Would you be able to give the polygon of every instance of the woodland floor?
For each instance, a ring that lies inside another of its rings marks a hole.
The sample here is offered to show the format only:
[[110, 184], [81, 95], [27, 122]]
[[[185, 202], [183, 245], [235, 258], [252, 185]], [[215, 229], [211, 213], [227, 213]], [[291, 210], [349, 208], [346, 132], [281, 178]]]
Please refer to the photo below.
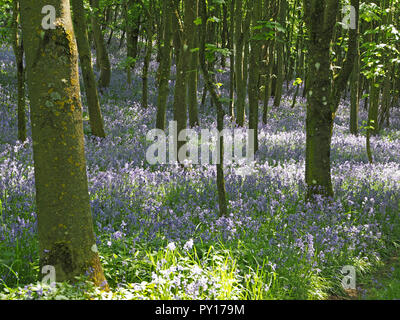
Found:
[[[149, 144], [145, 133], [154, 128], [157, 93], [154, 77], [158, 65], [153, 61], [150, 66], [149, 109], [140, 107], [142, 61], [138, 61], [131, 86], [126, 84], [126, 74], [119, 64], [126, 53], [110, 49], [113, 71], [111, 87], [101, 96], [101, 105], [108, 136], [104, 140], [90, 138], [90, 128], [85, 120], [87, 170], [91, 204], [98, 247], [106, 277], [113, 291], [112, 299], [331, 299], [400, 299], [400, 268], [398, 246], [400, 239], [400, 109], [392, 110], [390, 127], [384, 127], [380, 135], [371, 139], [374, 163], [368, 164], [364, 135], [353, 136], [349, 132], [349, 101], [345, 98], [341, 103], [335, 122], [331, 156], [335, 198], [332, 204], [319, 200], [312, 204], [304, 202], [305, 100], [300, 97], [292, 110], [293, 84], [288, 84], [280, 108], [271, 108], [267, 124], [260, 123], [259, 135], [260, 147], [253, 166], [237, 165], [225, 167], [229, 217], [219, 217], [214, 166], [153, 166], [146, 163], [145, 156]], [[37, 283], [39, 272], [31, 138], [24, 144], [17, 142], [15, 62], [11, 49], [2, 47], [0, 54], [0, 299], [101, 299], [111, 297], [90, 287], [80, 288], [61, 283], [55, 291]], [[341, 286], [341, 268], [346, 265], [354, 266], [357, 272], [357, 293], [348, 297]], [[216, 127], [214, 110], [207, 104], [200, 109], [201, 125], [196, 130]], [[227, 96], [229, 73], [217, 74], [217, 81], [223, 84], [221, 94]], [[172, 119], [173, 80], [171, 80], [168, 119]], [[361, 103], [360, 127], [368, 114]], [[235, 128], [226, 117], [225, 128]], [[87, 111], [84, 105], [84, 115], [87, 120]]]

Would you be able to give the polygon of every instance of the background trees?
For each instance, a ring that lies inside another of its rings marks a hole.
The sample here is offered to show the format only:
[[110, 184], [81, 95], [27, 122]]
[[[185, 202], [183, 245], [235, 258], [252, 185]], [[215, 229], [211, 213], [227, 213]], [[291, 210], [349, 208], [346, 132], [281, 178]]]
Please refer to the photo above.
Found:
[[[43, 1], [28, 9], [27, 2], [3, 0], [0, 4], [4, 13], [0, 17], [2, 40], [13, 46], [17, 73], [18, 105], [15, 117], [18, 121], [18, 136], [21, 141], [29, 140], [29, 123], [26, 123], [24, 57], [25, 53], [30, 91], [29, 98], [33, 129], [32, 133], [37, 169], [38, 207], [43, 221], [53, 219], [49, 212], [56, 210], [55, 220], [72, 210], [90, 226], [90, 216], [85, 171], [82, 124], [74, 37], [77, 43], [92, 135], [103, 138], [121, 124], [105, 127], [100, 105], [118, 92], [129, 107], [138, 102], [140, 109], [137, 116], [149, 115], [151, 125], [125, 127], [132, 142], [145, 140], [132, 135], [154, 127], [165, 130], [168, 119], [176, 119], [179, 131], [189, 128], [197, 130], [215, 125], [219, 129], [240, 127], [254, 129], [255, 149], [264, 152], [278, 146], [266, 145], [266, 132], [271, 129], [269, 115], [279, 113], [282, 123], [307, 111], [304, 147], [306, 198], [311, 201], [313, 195], [335, 196], [331, 156], [332, 138], [338, 125], [344, 130], [337, 116], [339, 104], [350, 114], [346, 127], [358, 144], [357, 135], [366, 134], [368, 162], [374, 163], [374, 142], [384, 136], [393, 119], [393, 110], [398, 107], [400, 94], [399, 67], [399, 0], [370, 1], [230, 0], [71, 0], [74, 32], [69, 24], [50, 31], [32, 29], [44, 15], [37, 13]], [[233, 169], [218, 163], [215, 175], [215, 192], [218, 196], [219, 214], [228, 218], [235, 209], [232, 202], [236, 195], [230, 179], [224, 179]], [[66, 218], [59, 224], [67, 226], [78, 237], [84, 237], [85, 250], [89, 250], [94, 238], [91, 229], [75, 224]], [[221, 138], [220, 161], [223, 161], [223, 150], [230, 147]], [[359, 115], [363, 107], [368, 114], [363, 125]], [[99, 68], [92, 70], [92, 53]], [[55, 240], [51, 237], [49, 241], [69, 241], [60, 236]], [[176, 155], [183, 142], [173, 146]], [[234, 183], [246, 186], [247, 178]], [[56, 7], [66, 9], [68, 0]], [[69, 21], [69, 13], [63, 10], [62, 15]], [[128, 117], [132, 111], [123, 110], [123, 116]], [[25, 14], [20, 14], [19, 5], [25, 8]], [[122, 68], [123, 84], [119, 82], [120, 72]], [[261, 182], [253, 177], [251, 181], [256, 185]], [[291, 110], [282, 109], [289, 102]], [[106, 118], [120, 110], [106, 113]], [[21, 35], [21, 20], [25, 27]], [[142, 157], [134, 151], [132, 157]]]

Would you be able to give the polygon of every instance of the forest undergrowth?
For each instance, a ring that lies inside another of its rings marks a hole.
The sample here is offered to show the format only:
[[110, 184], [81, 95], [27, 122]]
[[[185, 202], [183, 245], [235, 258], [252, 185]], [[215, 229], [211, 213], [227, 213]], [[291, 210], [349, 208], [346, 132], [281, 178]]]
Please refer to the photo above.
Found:
[[[145, 159], [146, 150], [152, 142], [146, 141], [146, 133], [155, 126], [156, 100], [155, 74], [158, 64], [152, 60], [148, 109], [140, 106], [140, 71], [142, 62], [138, 61], [131, 85], [127, 85], [124, 70], [117, 64], [124, 52], [112, 50], [113, 76], [110, 87], [100, 96], [107, 136], [103, 139], [91, 137], [89, 123], [84, 121], [86, 157], [91, 204], [98, 249], [111, 292], [101, 291], [82, 278], [79, 284], [58, 283], [54, 286], [40, 282], [33, 162], [31, 137], [23, 145], [17, 141], [16, 105], [16, 73], [12, 49], [2, 47], [0, 56], [0, 299], [327, 299], [333, 296], [347, 296], [342, 284], [344, 266], [353, 266], [363, 289], [369, 286], [370, 275], [398, 250], [400, 228], [400, 110], [393, 110], [390, 129], [384, 128], [381, 135], [371, 138], [374, 163], [369, 163], [365, 148], [365, 135], [353, 136], [349, 131], [349, 100], [342, 100], [335, 121], [332, 143], [332, 174], [335, 196], [329, 203], [318, 197], [313, 203], [305, 202], [304, 168], [305, 164], [305, 99], [299, 98], [292, 109], [293, 84], [289, 83], [279, 108], [271, 108], [266, 125], [260, 118], [259, 150], [252, 165], [225, 166], [226, 188], [229, 216], [219, 217], [215, 165], [149, 165]], [[207, 115], [210, 108], [209, 101], [200, 111], [200, 124], [197, 130], [217, 127], [214, 119]], [[228, 73], [219, 73], [216, 79], [223, 84], [228, 82]], [[367, 112], [361, 107], [360, 124], [367, 119]], [[225, 128], [235, 127], [225, 116]], [[228, 95], [224, 84], [221, 89], [222, 96]]]

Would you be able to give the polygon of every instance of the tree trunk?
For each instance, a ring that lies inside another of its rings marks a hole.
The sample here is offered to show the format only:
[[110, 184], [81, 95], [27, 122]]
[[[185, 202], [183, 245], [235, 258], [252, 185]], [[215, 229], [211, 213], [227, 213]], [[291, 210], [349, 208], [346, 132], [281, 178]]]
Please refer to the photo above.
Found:
[[[223, 107], [220, 98], [215, 89], [214, 85], [206, 67], [205, 60], [205, 46], [206, 28], [206, 24], [202, 22], [200, 34], [201, 39], [200, 44], [200, 53], [199, 51], [201, 69], [207, 88], [210, 93], [212, 99], [217, 108], [217, 128], [220, 133], [223, 129], [223, 122], [224, 116]], [[218, 199], [220, 216], [227, 216], [228, 210], [227, 208], [226, 193], [224, 175], [223, 171], [224, 155], [224, 142], [223, 135], [220, 135], [218, 143], [219, 147], [219, 160], [216, 166], [217, 172], [217, 181]], [[200, 0], [199, 8], [201, 17], [203, 21], [207, 20], [206, 4], [205, 0]]]
[[124, 11], [126, 27], [126, 37], [127, 53], [127, 57], [130, 61], [130, 62], [126, 69], [127, 73], [127, 78], [128, 86], [131, 87], [132, 78], [131, 73], [133, 69], [134, 71], [135, 65], [135, 59], [137, 58], [138, 48], [138, 43], [140, 24], [140, 14], [136, 14], [135, 6], [136, 4], [136, 0], [125, 0], [124, 7]]
[[193, 50], [198, 48], [198, 29], [193, 21], [198, 17], [198, 0], [191, 0], [186, 4], [190, 6], [184, 13], [188, 15], [187, 18], [188, 25], [187, 26], [187, 32], [190, 36], [189, 43], [190, 70], [187, 74], [188, 94], [189, 122], [190, 127], [193, 127], [199, 124], [198, 111], [197, 93], [198, 83], [198, 71], [199, 57], [198, 50]]
[[368, 127], [372, 127], [367, 130], [373, 135], [377, 135], [379, 132], [379, 127], [378, 116], [379, 112], [380, 90], [380, 86], [376, 79], [373, 79], [371, 82], [370, 95], [370, 99], [368, 115]]
[[152, 19], [150, 19], [150, 15], [146, 18], [148, 19], [146, 29], [147, 33], [146, 52], [143, 65], [142, 80], [142, 107], [147, 109], [148, 105], [148, 74], [150, 61], [153, 48], [153, 32]]
[[[78, 56], [70, 12], [69, 0], [37, 0], [37, 1], [21, 1], [21, 9], [23, 36], [25, 42], [29, 93], [31, 105], [31, 115], [38, 224], [40, 262], [41, 266], [51, 265], [55, 267], [57, 282], [68, 281], [76, 281], [75, 277], [87, 274], [94, 284], [108, 288], [101, 266], [97, 250], [90, 207], [86, 168], [78, 69]], [[41, 25], [42, 17], [41, 10], [45, 5], [52, 5], [56, 10], [57, 18], [55, 22], [56, 29], [42, 30]], [[43, 69], [47, 73], [43, 77]]]
[[[189, 60], [188, 40], [189, 36], [187, 32], [187, 26], [189, 22], [187, 21], [187, 17], [185, 14], [185, 20], [182, 26], [177, 33], [179, 33], [179, 42], [181, 46], [179, 50], [180, 55], [176, 69], [176, 79], [174, 93], [173, 112], [174, 110], [174, 119], [177, 123], [177, 127], [178, 137], [182, 130], [187, 129], [187, 90], [186, 83]], [[178, 156], [180, 147], [186, 143], [182, 141], [178, 141], [177, 145], [176, 154]], [[190, 7], [188, 3], [189, 0], [185, 0], [185, 8]], [[182, 24], [177, 21], [178, 25]], [[177, 5], [176, 11], [178, 7]], [[176, 20], [178, 19], [176, 16]]]
[[319, 194], [327, 196], [333, 196], [333, 189], [331, 179], [331, 166], [330, 162], [331, 140], [331, 129], [333, 121], [332, 114], [330, 96], [332, 75], [330, 69], [330, 45], [336, 20], [336, 15], [338, 8], [338, 2], [334, 0], [327, 0], [310, 3], [308, 0], [304, 0], [305, 20], [308, 32], [309, 43], [308, 44], [308, 80], [306, 127], [306, 162], [305, 175], [307, 187], [307, 198], [311, 198], [312, 195]]
[[18, 87], [17, 85], [18, 99], [17, 97], [18, 105], [18, 140], [23, 142], [27, 139], [26, 124], [26, 118], [25, 87], [25, 73], [23, 61], [24, 50], [19, 30], [20, 18], [20, 5], [18, 0], [14, 0], [13, 3], [13, 49], [16, 61], [17, 71], [17, 79]]
[[[259, 81], [260, 59], [260, 41], [258, 40], [252, 39], [251, 42], [250, 64], [249, 71], [249, 88], [248, 92], [249, 102], [249, 128], [254, 130], [254, 151], [256, 152], [258, 149], [258, 122], [259, 94], [259, 89], [258, 85]], [[262, 8], [261, 0], [256, 0], [250, 12], [252, 13], [252, 27], [254, 28], [257, 24], [260, 19], [260, 15]], [[253, 39], [259, 32], [257, 29], [252, 35]]]
[[244, 34], [242, 30], [243, 8], [243, 0], [236, 0], [235, 17], [235, 70], [236, 92], [237, 97], [236, 104], [236, 121], [239, 126], [243, 126], [245, 118], [245, 99], [246, 91], [243, 85], [243, 80], [244, 74], [243, 67], [243, 52], [244, 38]]
[[101, 89], [106, 88], [110, 85], [111, 75], [111, 67], [109, 58], [100, 25], [100, 11], [99, 0], [90, 0], [90, 4], [94, 11], [91, 20], [94, 39], [96, 51], [96, 57], [98, 61], [100, 69], [99, 88]]
[[229, 49], [231, 50], [230, 61], [230, 82], [229, 93], [230, 93], [229, 97], [230, 101], [229, 106], [229, 114], [233, 122], [235, 119], [235, 114], [234, 110], [235, 106], [234, 102], [235, 80], [235, 59], [234, 42], [234, 38], [235, 32], [234, 34], [235, 22], [234, 18], [235, 8], [235, 0], [231, 0], [230, 11], [230, 19], [229, 42]]
[[[279, 108], [281, 101], [282, 93], [284, 77], [284, 36], [285, 36], [283, 32], [276, 32], [280, 35], [277, 35], [279, 41], [276, 42], [277, 49], [276, 53], [277, 55], [277, 72], [276, 85], [274, 93], [274, 106]], [[286, 10], [287, 5], [286, 0], [280, 0], [279, 11], [279, 23], [285, 28]]]
[[104, 124], [101, 112], [95, 78], [92, 67], [92, 61], [88, 38], [86, 19], [83, 4], [83, 0], [71, 0], [71, 4], [73, 11], [73, 22], [76, 38], [84, 83], [88, 106], [90, 127], [91, 127], [91, 133], [95, 136], [104, 138], [106, 136], [104, 128]]
[[351, 77], [351, 95], [350, 118], [350, 131], [353, 135], [357, 135], [359, 130], [358, 125], [359, 104], [360, 96], [359, 97], [360, 91], [360, 58], [359, 39], [358, 35], [360, 31], [357, 29], [356, 51], [356, 55], [354, 61], [354, 65]]
[[170, 2], [164, 1], [163, 4], [164, 28], [163, 43], [160, 54], [161, 56], [159, 68], [160, 69], [159, 73], [160, 77], [158, 94], [157, 105], [156, 128], [163, 130], [165, 129], [166, 106], [169, 90], [168, 81], [169, 83], [171, 64], [171, 51], [172, 29], [172, 13], [173, 8]]

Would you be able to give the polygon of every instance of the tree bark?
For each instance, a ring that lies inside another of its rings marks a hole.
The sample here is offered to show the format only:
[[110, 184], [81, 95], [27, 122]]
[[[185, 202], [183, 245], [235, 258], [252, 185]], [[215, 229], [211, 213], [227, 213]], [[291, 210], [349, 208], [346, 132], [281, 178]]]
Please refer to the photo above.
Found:
[[305, 20], [308, 32], [309, 43], [308, 44], [308, 73], [313, 76], [308, 76], [307, 81], [308, 81], [306, 126], [306, 162], [305, 175], [307, 187], [307, 199], [316, 194], [321, 194], [327, 196], [333, 196], [333, 189], [331, 179], [331, 166], [330, 162], [331, 140], [331, 130], [333, 123], [330, 96], [332, 74], [330, 68], [330, 45], [336, 20], [336, 15], [338, 8], [338, 2], [335, 0], [327, 0], [310, 3], [308, 0], [303, 1], [305, 16]]
[[[89, 200], [84, 143], [78, 69], [78, 56], [70, 12], [70, 0], [38, 0], [36, 1], [21, 1], [21, 10], [23, 34], [26, 52], [28, 86], [31, 105], [31, 115], [38, 224], [40, 262], [41, 266], [50, 265], [55, 267], [57, 282], [67, 281], [76, 282], [75, 277], [87, 274], [96, 285], [107, 288], [107, 283], [104, 276], [97, 251]], [[56, 10], [56, 29], [43, 30], [41, 26], [42, 17], [41, 10], [45, 5], [52, 5]]]

